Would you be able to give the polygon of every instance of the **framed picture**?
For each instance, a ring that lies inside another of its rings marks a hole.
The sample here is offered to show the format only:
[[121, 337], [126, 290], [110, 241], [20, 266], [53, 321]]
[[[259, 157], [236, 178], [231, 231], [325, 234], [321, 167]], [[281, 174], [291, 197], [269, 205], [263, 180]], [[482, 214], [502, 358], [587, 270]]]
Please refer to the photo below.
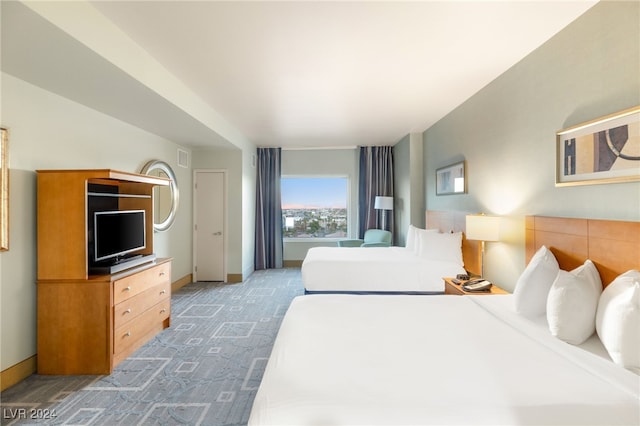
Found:
[[568, 128], [557, 132], [556, 177], [556, 186], [566, 186], [635, 181], [640, 180], [640, 106], [626, 110]]
[[457, 163], [440, 168], [436, 170], [436, 195], [445, 195], [466, 193], [465, 161]]
[[8, 134], [7, 129], [0, 128], [0, 182], [0, 251], [5, 251], [9, 249], [9, 238], [8, 234], [9, 230], [9, 187], [8, 142]]

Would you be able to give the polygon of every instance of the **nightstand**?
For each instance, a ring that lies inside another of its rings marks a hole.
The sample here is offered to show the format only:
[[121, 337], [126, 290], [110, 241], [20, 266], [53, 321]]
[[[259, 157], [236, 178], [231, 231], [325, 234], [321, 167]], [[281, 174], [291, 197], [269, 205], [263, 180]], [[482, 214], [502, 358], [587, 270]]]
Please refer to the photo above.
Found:
[[454, 284], [452, 281], [453, 278], [443, 278], [445, 285], [445, 294], [448, 295], [491, 295], [508, 294], [508, 292], [497, 286], [494, 283], [489, 291], [483, 292], [468, 292], [463, 290], [459, 284]]

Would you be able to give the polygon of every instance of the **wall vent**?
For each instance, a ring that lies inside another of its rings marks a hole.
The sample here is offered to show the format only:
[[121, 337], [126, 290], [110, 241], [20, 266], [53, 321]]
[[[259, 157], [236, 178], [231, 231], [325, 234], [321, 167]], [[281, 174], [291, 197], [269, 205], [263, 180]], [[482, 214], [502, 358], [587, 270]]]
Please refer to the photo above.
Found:
[[188, 168], [189, 166], [189, 156], [187, 151], [178, 148], [177, 153], [177, 163], [179, 167]]

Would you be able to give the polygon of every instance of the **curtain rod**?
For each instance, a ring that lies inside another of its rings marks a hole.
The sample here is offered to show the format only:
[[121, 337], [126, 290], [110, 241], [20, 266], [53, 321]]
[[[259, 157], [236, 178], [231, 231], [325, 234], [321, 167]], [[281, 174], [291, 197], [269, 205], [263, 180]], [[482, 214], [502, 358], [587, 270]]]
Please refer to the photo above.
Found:
[[356, 146], [330, 146], [332, 147], [326, 146], [328, 147], [282, 147], [281, 149], [284, 151], [294, 151], [315, 150], [340, 150], [355, 149], [358, 147]]

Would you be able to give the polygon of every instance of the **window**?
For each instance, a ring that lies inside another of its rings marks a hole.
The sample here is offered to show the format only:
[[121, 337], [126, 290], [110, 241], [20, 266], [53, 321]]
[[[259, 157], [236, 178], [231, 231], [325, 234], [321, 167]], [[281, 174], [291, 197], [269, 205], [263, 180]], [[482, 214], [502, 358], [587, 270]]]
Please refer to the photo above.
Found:
[[282, 208], [283, 220], [283, 238], [346, 238], [348, 228], [348, 177], [282, 177], [281, 182]]

